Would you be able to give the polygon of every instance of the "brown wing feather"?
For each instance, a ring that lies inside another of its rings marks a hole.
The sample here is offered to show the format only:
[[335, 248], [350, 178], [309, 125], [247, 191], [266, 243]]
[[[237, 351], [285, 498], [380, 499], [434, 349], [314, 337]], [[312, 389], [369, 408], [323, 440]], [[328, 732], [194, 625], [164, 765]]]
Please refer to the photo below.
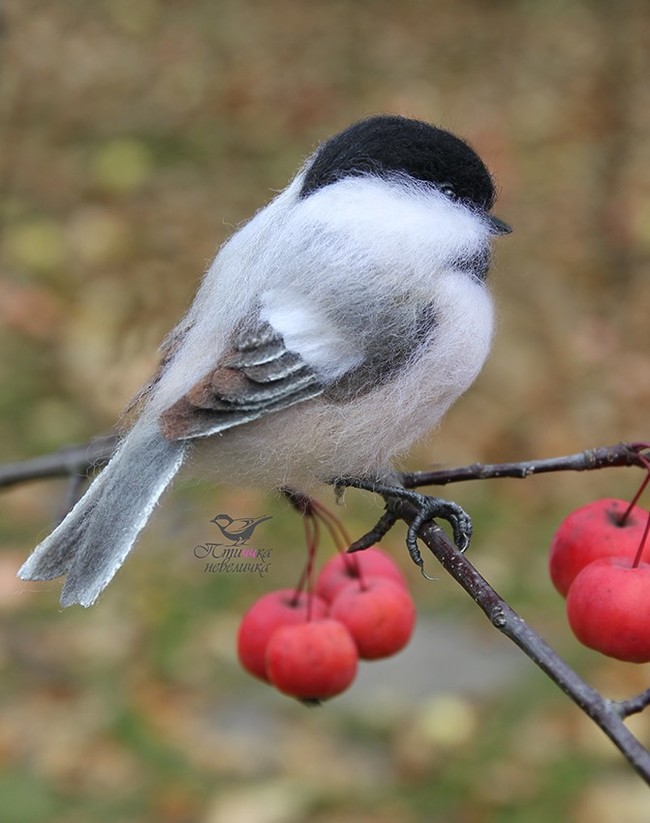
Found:
[[222, 358], [220, 363], [193, 386], [189, 391], [160, 416], [161, 430], [166, 438], [171, 440], [205, 436], [230, 429], [322, 394], [323, 388], [316, 375], [297, 354], [286, 350], [281, 336], [276, 333], [268, 323], [249, 318], [235, 334], [232, 347]]

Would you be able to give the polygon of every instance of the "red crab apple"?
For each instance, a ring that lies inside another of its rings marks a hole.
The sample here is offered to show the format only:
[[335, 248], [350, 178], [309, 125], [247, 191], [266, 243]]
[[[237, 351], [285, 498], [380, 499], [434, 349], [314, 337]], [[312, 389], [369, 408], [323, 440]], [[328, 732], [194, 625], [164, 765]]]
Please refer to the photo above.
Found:
[[351, 684], [357, 672], [358, 654], [354, 641], [343, 624], [329, 617], [298, 624], [283, 626], [275, 630], [270, 639], [266, 651], [266, 669], [270, 680], [281, 692], [305, 701], [316, 702], [339, 694]]
[[[286, 588], [265, 594], [253, 604], [244, 615], [239, 627], [237, 639], [237, 651], [240, 662], [244, 668], [252, 674], [264, 680], [268, 680], [265, 661], [266, 647], [273, 632], [280, 626], [306, 623], [308, 611], [308, 595], [304, 593], [296, 594], [294, 589]], [[319, 618], [324, 616], [327, 610], [327, 604], [319, 597], [312, 594], [310, 617]]]
[[358, 569], [360, 567], [362, 577], [382, 577], [392, 580], [406, 589], [406, 581], [402, 573], [390, 556], [377, 547], [371, 547], [353, 554], [339, 553], [323, 565], [316, 582], [316, 593], [326, 601], [332, 602], [338, 592], [351, 582], [359, 580]]
[[606, 655], [620, 660], [639, 663], [650, 662], [650, 564], [642, 563], [635, 567], [627, 558], [613, 557], [594, 561], [583, 569], [574, 579], [567, 598], [567, 612], [570, 625], [576, 637], [581, 643]]
[[415, 607], [409, 592], [401, 585], [385, 578], [371, 577], [360, 581], [353, 581], [339, 591], [330, 606], [330, 616], [344, 623], [352, 635], [359, 651], [359, 656], [365, 659], [377, 659], [395, 654], [407, 644], [412, 634], [415, 622]]
[[573, 580], [580, 571], [595, 560], [607, 557], [623, 557], [633, 561], [641, 541], [649, 513], [638, 506], [634, 506], [623, 525], [620, 521], [629, 504], [623, 500], [613, 499], [603, 499], [592, 502], [573, 511], [558, 527], [551, 544], [549, 563], [550, 576], [555, 586], [562, 596], [566, 597]]

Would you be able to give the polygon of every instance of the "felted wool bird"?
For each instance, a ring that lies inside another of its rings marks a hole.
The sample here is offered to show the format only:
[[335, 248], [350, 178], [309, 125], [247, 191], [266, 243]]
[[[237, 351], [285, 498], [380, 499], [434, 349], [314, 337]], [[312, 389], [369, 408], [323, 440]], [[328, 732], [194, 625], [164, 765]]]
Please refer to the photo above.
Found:
[[492, 303], [486, 284], [493, 238], [510, 229], [491, 213], [496, 193], [488, 170], [472, 148], [450, 132], [414, 119], [385, 115], [361, 120], [323, 143], [307, 160], [288, 186], [225, 243], [210, 266], [189, 311], [163, 343], [160, 368], [132, 405], [133, 422], [108, 465], [58, 527], [33, 552], [18, 573], [23, 579], [42, 580], [66, 575], [60, 603], [91, 606], [121, 566], [161, 496], [185, 463], [207, 465], [216, 481], [309, 491], [349, 475], [395, 485], [394, 461], [437, 424], [447, 408], [474, 382], [489, 352], [493, 323]]

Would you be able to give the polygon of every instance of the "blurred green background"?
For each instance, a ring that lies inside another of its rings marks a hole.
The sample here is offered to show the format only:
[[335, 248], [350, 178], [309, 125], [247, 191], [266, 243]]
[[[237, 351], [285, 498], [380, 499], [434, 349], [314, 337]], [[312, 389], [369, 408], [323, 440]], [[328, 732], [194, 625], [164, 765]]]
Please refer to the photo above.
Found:
[[[348, 0], [315, 3], [295, 0], [7, 0], [2, 7], [0, 75], [0, 462], [27, 458], [109, 431], [123, 406], [156, 365], [156, 346], [185, 308], [220, 242], [285, 184], [316, 143], [364, 114], [391, 111], [434, 121], [468, 138], [494, 172], [501, 191], [497, 211], [516, 231], [498, 245], [492, 281], [500, 312], [493, 357], [477, 383], [449, 414], [436, 437], [412, 454], [412, 467], [550, 456], [629, 439], [648, 439], [650, 198], [650, 6], [647, 2]], [[58, 610], [59, 583], [19, 584], [14, 571], [62, 509], [65, 482], [32, 483], [1, 494], [0, 571], [0, 817], [4, 823], [119, 821], [266, 823], [375, 821], [636, 823], [650, 819], [648, 791], [612, 747], [561, 693], [491, 629], [453, 580], [423, 581], [407, 563], [399, 529], [386, 544], [402, 562], [418, 602], [421, 626], [413, 647], [393, 661], [368, 666], [347, 696], [310, 711], [247, 677], [235, 663], [234, 640], [239, 615], [258, 595], [294, 582], [304, 557], [301, 524], [282, 504], [251, 489], [216, 489], [207, 481], [179, 483], [164, 502], [123, 570], [95, 608]], [[546, 573], [546, 552], [555, 526], [570, 509], [597, 496], [630, 496], [640, 477], [632, 470], [475, 483], [447, 490], [476, 518], [472, 561], [585, 678], [612, 697], [630, 696], [646, 687], [650, 667], [619, 664], [586, 651], [573, 640]], [[210, 518], [223, 510], [235, 517], [274, 514], [254, 535], [274, 552], [268, 577], [206, 575], [191, 549], [216, 537]], [[376, 504], [349, 493], [342, 515], [351, 533], [359, 535], [380, 512]], [[647, 743], [649, 721], [638, 717], [630, 724]]]

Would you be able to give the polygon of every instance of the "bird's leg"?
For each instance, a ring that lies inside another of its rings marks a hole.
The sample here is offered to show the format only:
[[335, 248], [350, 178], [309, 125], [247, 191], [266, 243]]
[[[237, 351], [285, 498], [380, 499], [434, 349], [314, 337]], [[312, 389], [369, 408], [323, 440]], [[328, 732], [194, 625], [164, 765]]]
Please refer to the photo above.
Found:
[[412, 504], [418, 512], [408, 527], [406, 542], [409, 554], [424, 575], [423, 560], [417, 544], [418, 532], [424, 524], [436, 518], [441, 518], [450, 523], [457, 548], [462, 552], [468, 548], [472, 533], [472, 522], [470, 516], [456, 503], [440, 498], [432, 497], [398, 486], [389, 486], [375, 480], [349, 477], [342, 477], [333, 482], [338, 495], [342, 488], [350, 487], [370, 491], [381, 495], [386, 502], [386, 512], [373, 529], [361, 538], [351, 547], [353, 551], [369, 546], [379, 536], [383, 536], [398, 518], [400, 505], [404, 502]]

